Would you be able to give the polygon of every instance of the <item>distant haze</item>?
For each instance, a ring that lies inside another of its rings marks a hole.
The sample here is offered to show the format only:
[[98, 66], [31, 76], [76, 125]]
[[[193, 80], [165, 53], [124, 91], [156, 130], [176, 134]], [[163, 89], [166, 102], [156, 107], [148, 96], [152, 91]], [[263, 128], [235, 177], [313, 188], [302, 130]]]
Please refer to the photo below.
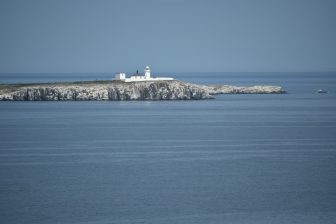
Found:
[[106, 72], [142, 70], [144, 66], [150, 65], [154, 71], [233, 71], [336, 71], [336, 1], [331, 0], [189, 0], [23, 0], [0, 0], [0, 73], [71, 72]]

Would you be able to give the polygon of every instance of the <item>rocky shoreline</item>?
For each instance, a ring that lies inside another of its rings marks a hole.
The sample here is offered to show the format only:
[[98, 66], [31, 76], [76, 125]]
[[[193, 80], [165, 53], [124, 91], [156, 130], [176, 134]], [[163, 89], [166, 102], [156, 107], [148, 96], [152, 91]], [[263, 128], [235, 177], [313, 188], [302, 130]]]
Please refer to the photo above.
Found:
[[275, 94], [286, 93], [281, 87], [275, 86], [261, 86], [243, 87], [224, 85], [199, 85], [187, 83], [175, 80], [169, 81], [157, 81], [131, 82], [127, 83], [120, 81], [89, 81], [65, 83], [66, 82], [54, 83], [26, 84], [0, 84], [0, 101], [78, 101], [101, 100], [119, 101], [130, 100], [192, 100], [211, 99], [218, 94]]

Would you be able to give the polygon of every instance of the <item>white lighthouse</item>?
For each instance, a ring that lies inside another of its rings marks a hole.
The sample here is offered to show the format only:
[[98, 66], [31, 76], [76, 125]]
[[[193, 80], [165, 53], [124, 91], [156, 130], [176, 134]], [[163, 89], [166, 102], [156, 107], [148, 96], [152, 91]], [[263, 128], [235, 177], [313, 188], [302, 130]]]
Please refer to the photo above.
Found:
[[146, 66], [144, 70], [145, 79], [149, 79], [150, 77], [150, 73], [151, 71], [149, 66]]

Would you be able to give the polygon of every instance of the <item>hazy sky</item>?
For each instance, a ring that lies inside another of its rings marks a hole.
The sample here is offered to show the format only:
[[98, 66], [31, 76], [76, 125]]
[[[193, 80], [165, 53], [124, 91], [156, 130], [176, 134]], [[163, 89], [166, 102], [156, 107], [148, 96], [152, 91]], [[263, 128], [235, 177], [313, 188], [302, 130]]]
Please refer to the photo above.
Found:
[[156, 71], [336, 71], [336, 0], [159, 0], [1, 0], [0, 5], [0, 72], [100, 72], [133, 71], [148, 64]]

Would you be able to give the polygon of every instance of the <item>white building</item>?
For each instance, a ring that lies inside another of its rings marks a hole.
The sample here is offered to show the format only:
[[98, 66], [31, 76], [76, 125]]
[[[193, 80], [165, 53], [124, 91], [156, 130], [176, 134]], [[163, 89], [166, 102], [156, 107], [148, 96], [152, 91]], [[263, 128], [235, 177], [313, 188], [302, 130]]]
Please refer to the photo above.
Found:
[[126, 74], [124, 73], [117, 73], [115, 76], [115, 80], [118, 80], [126, 82], [131, 82], [148, 81], [161, 81], [170, 80], [174, 80], [174, 78], [168, 77], [158, 77], [152, 78], [151, 75], [151, 71], [149, 66], [146, 66], [144, 70], [144, 75], [134, 75], [129, 78], [126, 78]]
[[115, 79], [120, 80], [125, 80], [126, 78], [126, 74], [124, 73], [118, 73], [115, 75]]

